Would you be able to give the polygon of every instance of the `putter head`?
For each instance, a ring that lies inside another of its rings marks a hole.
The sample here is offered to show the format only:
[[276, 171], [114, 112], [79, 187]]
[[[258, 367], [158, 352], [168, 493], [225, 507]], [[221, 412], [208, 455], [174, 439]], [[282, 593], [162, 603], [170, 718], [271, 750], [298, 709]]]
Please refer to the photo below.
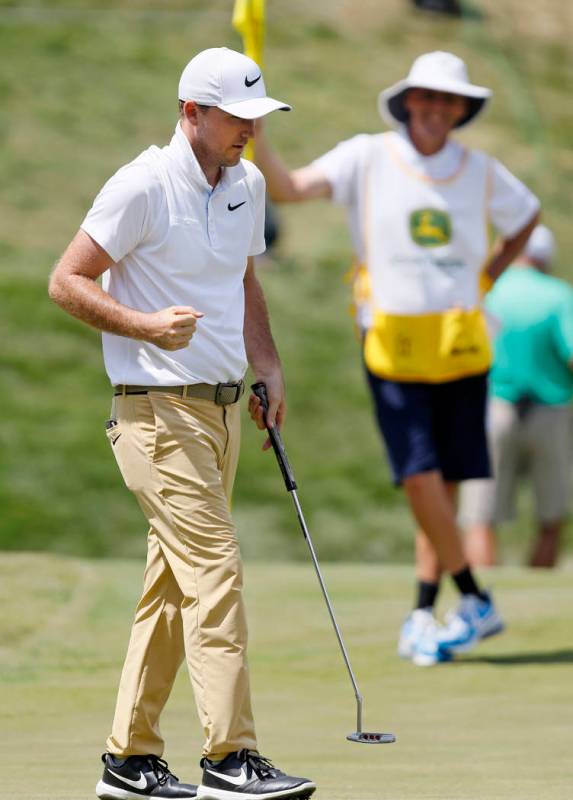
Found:
[[350, 741], [359, 743], [374, 744], [379, 744], [392, 743], [396, 741], [396, 737], [390, 733], [366, 732], [356, 732], [348, 735], [346, 738]]

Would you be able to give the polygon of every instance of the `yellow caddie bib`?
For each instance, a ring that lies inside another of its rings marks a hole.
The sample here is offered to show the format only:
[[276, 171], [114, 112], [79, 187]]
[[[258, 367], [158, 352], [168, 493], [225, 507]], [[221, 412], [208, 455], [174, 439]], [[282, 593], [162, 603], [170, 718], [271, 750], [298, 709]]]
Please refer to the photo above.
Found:
[[491, 350], [484, 316], [480, 309], [450, 309], [444, 312], [415, 316], [405, 316], [376, 313], [372, 327], [367, 331], [364, 342], [364, 357], [366, 365], [371, 372], [380, 377], [403, 381], [443, 382], [486, 372], [491, 362]]

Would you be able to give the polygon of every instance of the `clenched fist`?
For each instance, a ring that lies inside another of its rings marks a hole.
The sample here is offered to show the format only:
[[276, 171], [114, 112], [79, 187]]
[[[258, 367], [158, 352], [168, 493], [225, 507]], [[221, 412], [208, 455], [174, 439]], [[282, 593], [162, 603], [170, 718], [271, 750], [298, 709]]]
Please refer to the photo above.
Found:
[[157, 312], [146, 314], [143, 325], [144, 329], [142, 338], [162, 349], [172, 351], [186, 348], [196, 329], [197, 320], [203, 317], [203, 313], [188, 306], [172, 306]]

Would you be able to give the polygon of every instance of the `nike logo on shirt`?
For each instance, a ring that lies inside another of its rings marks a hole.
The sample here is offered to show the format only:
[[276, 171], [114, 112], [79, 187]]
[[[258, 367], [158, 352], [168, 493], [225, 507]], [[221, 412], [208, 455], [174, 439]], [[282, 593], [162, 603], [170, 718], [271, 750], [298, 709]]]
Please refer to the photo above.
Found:
[[262, 72], [253, 80], [249, 80], [247, 75], [245, 78], [245, 86], [249, 88], [259, 81], [262, 76]]
[[227, 205], [229, 211], [233, 211], [237, 209], [246, 203], [246, 201], [242, 201], [242, 202], [238, 204], [233, 206], [229, 203], [228, 206]]
[[147, 782], [146, 778], [144, 774], [140, 774], [140, 778], [136, 781], [126, 778], [115, 773], [108, 767], [107, 768], [111, 775], [112, 775], [122, 782], [131, 786], [136, 789], [143, 790], [147, 788]]
[[210, 773], [220, 779], [238, 786], [244, 785], [248, 780], [246, 769], [243, 766], [239, 775], [235, 776], [224, 774], [226, 775], [207, 769], [206, 771]]

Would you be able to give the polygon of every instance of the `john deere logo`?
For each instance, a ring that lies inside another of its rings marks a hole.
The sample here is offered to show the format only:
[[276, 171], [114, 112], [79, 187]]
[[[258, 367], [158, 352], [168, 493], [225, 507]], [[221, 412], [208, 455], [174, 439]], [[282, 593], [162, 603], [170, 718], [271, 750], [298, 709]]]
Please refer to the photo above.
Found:
[[434, 209], [422, 209], [413, 212], [410, 216], [410, 231], [412, 239], [419, 245], [425, 247], [435, 247], [447, 244], [451, 239], [451, 224], [449, 215], [442, 211]]

